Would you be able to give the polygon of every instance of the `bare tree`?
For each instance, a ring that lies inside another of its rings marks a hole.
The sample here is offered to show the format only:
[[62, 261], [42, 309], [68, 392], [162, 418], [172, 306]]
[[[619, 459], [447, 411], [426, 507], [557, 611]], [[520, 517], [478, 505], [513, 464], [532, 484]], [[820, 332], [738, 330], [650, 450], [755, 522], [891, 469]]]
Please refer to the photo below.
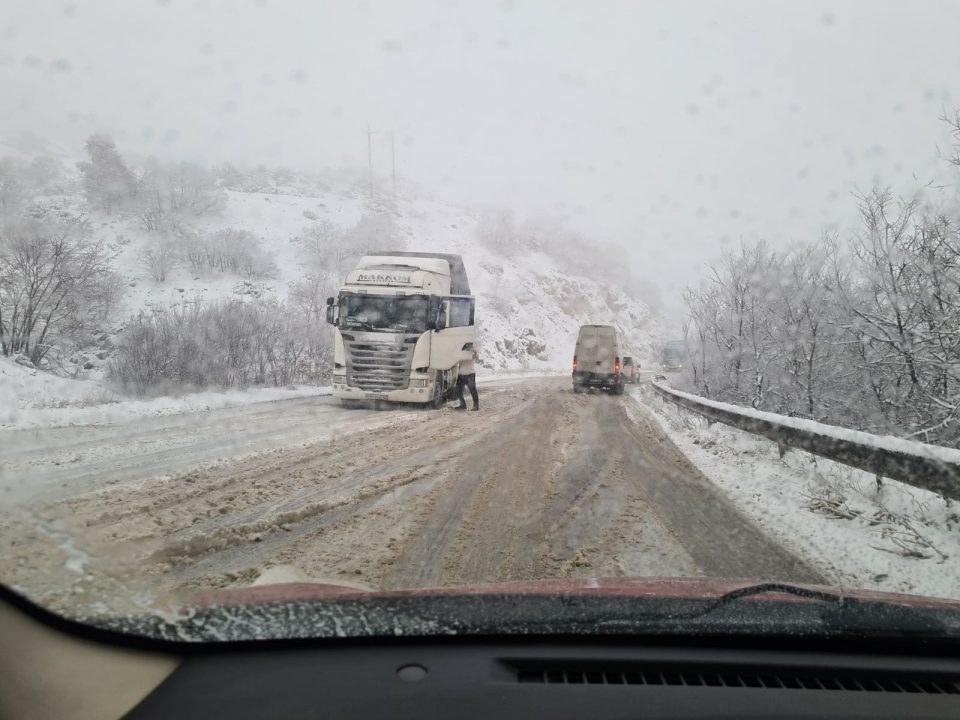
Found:
[[24, 353], [37, 365], [50, 349], [50, 340], [59, 333], [76, 333], [98, 314], [103, 299], [99, 294], [103, 283], [112, 280], [108, 259], [101, 243], [87, 240], [87, 224], [81, 218], [68, 222], [28, 219], [6, 226], [0, 235], [0, 350], [5, 355]]
[[825, 412], [823, 405], [830, 397], [824, 398], [822, 391], [828, 383], [826, 375], [831, 374], [830, 356], [836, 349], [836, 327], [831, 323], [837, 318], [831, 310], [836, 304], [830, 296], [831, 259], [834, 246], [831, 238], [826, 238], [822, 244], [800, 248], [782, 258], [770, 271], [765, 304], [768, 314], [764, 329], [764, 341], [772, 347], [776, 362], [769, 377], [770, 393], [778, 399], [774, 409], [791, 414], [801, 412], [809, 417], [822, 418]]
[[319, 323], [324, 322], [326, 307], [326, 298], [335, 295], [339, 280], [331, 273], [312, 273], [290, 285], [288, 293], [289, 302], [305, 317]]
[[[714, 368], [714, 333], [719, 324], [719, 303], [715, 286], [704, 283], [700, 288], [687, 288], [684, 293], [684, 300], [688, 309], [688, 330], [684, 337], [688, 337], [688, 355], [692, 358], [689, 367], [692, 376], [693, 386], [709, 397], [713, 396], [712, 372]], [[694, 346], [693, 350], [689, 346], [690, 341]], [[693, 337], [689, 336], [692, 327]]]
[[955, 223], [942, 214], [928, 214], [914, 201], [896, 202], [887, 191], [877, 189], [861, 198], [862, 231], [851, 240], [849, 252], [844, 254], [834, 236], [782, 255], [768, 252], [761, 243], [742, 247], [735, 253], [725, 253], [704, 285], [685, 293], [689, 314], [693, 383], [704, 394], [742, 404], [879, 432], [894, 432], [949, 443], [960, 443], [960, 234]]
[[941, 116], [941, 120], [947, 124], [954, 140], [954, 144], [950, 155], [947, 156], [947, 161], [952, 165], [960, 167], [960, 109], [950, 114], [945, 113]]
[[340, 227], [326, 220], [320, 220], [304, 228], [300, 235], [293, 240], [306, 250], [317, 264], [323, 265], [338, 264], [349, 255], [344, 237], [344, 233]]

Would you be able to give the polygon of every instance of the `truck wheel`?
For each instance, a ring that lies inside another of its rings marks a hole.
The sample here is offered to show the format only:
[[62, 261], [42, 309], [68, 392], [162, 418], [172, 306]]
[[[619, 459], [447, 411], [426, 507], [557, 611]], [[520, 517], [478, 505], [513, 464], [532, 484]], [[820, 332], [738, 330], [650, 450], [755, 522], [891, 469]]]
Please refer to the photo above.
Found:
[[433, 396], [429, 402], [429, 406], [435, 409], [442, 407], [447, 400], [447, 389], [444, 375], [441, 371], [437, 371], [435, 379]]

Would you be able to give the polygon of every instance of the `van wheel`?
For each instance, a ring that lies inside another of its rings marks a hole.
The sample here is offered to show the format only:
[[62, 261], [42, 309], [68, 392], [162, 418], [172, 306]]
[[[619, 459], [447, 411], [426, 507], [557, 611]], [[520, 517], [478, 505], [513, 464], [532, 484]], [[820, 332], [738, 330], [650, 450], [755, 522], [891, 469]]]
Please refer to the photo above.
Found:
[[576, 394], [581, 394], [585, 392], [585, 388], [581, 385], [577, 384], [573, 384], [573, 392]]
[[624, 393], [625, 387], [623, 383], [622, 382], [614, 388], [614, 394], [617, 395], [623, 395]]

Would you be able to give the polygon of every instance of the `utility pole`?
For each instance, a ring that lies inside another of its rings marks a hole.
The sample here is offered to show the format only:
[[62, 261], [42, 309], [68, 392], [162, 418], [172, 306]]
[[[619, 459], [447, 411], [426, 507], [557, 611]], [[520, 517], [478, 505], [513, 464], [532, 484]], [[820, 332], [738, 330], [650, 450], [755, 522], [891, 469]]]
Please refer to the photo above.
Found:
[[394, 206], [396, 206], [397, 196], [396, 165], [395, 140], [395, 133], [392, 129], [390, 133], [391, 149], [392, 173], [392, 190]]
[[369, 190], [369, 200], [372, 206], [374, 199], [374, 186], [373, 173], [372, 150], [372, 133], [369, 123], [366, 132], [368, 140], [368, 168]]

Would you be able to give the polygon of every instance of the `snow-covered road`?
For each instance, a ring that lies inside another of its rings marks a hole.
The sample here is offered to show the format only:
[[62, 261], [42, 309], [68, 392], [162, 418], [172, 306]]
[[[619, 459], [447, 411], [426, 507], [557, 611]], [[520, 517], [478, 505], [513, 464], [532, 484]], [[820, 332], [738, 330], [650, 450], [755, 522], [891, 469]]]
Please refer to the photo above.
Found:
[[384, 418], [369, 411], [345, 412], [329, 396], [267, 402], [196, 413], [134, 418], [124, 423], [3, 432], [0, 476], [0, 491], [7, 507], [41, 499], [48, 500], [73, 496], [116, 483], [156, 482], [156, 478], [267, 450], [327, 439], [334, 433], [375, 426]]
[[0, 576], [50, 605], [98, 607], [104, 597], [147, 598], [247, 583], [272, 564], [293, 564], [311, 577], [354, 581], [371, 587], [400, 588], [559, 577], [702, 575], [816, 582], [824, 578], [770, 539], [727, 500], [628, 397], [573, 394], [568, 378], [495, 380], [482, 387], [483, 412], [343, 410], [327, 398], [302, 399], [148, 420], [126, 427], [66, 428], [23, 434], [23, 441], [4, 449], [4, 516]]
[[[68, 426], [0, 431], [0, 494], [5, 508], [36, 501], [61, 499], [120, 482], [135, 483], [231, 461], [253, 454], [331, 439], [338, 435], [364, 430], [372, 432], [399, 413], [422, 412], [399, 406], [384, 410], [345, 410], [330, 396], [316, 396], [216, 407], [210, 410], [192, 411], [190, 402], [182, 402], [182, 412], [158, 415], [123, 412], [127, 405], [141, 405], [137, 402], [106, 406], [104, 412], [89, 412], [89, 424], [72, 424]], [[480, 384], [492, 390], [529, 378], [518, 374], [512, 377], [497, 377]], [[420, 414], [405, 419], [417, 423]]]

